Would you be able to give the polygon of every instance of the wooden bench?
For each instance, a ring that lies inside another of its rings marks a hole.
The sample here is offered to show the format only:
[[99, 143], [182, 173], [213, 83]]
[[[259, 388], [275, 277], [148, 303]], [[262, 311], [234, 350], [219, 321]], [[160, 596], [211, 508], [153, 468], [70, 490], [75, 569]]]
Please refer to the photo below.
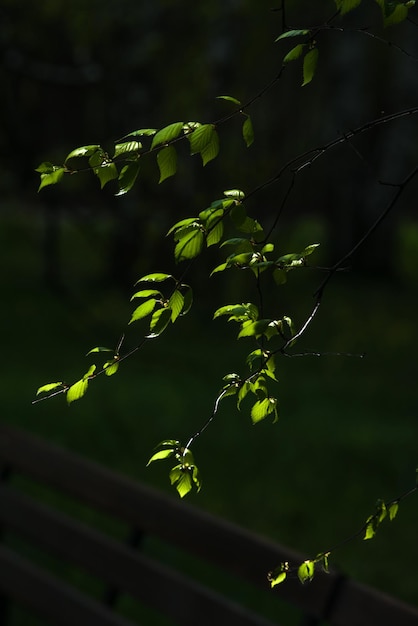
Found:
[[[304, 624], [327, 624], [335, 626], [418, 626], [418, 610], [335, 573], [316, 575], [313, 583], [301, 585], [298, 580], [290, 580], [271, 591], [265, 573], [282, 561], [299, 562], [303, 557], [283, 547], [188, 505], [179, 499], [169, 497], [28, 434], [3, 425], [0, 429], [0, 529], [2, 540], [0, 549], [0, 624], [8, 624], [7, 617], [11, 606], [23, 605], [48, 624], [60, 626], [127, 626], [163, 623], [189, 626], [286, 626], [283, 616], [284, 600], [298, 608]], [[100, 592], [92, 595], [81, 586], [33, 558], [30, 547], [55, 555], [59, 564], [69, 563], [78, 571], [87, 571], [99, 584]], [[56, 492], [58, 500], [65, 492], [72, 502], [76, 501], [88, 506], [84, 522], [61, 508], [50, 494]], [[174, 562], [180, 555], [191, 554], [192, 564], [188, 574], [162, 561], [174, 550]], [[130, 531], [130, 541], [124, 542], [120, 535], [103, 529], [109, 518]], [[231, 588], [241, 590], [244, 597], [250, 597], [254, 588], [256, 609], [244, 606], [241, 598], [231, 600]], [[137, 603], [137, 612], [122, 611], [126, 597]], [[100, 511], [104, 517], [98, 526], [93, 524], [92, 510]], [[225, 594], [215, 587], [219, 579], [224, 577]], [[269, 604], [270, 617], [263, 615], [263, 604]], [[47, 488], [49, 496], [43, 504], [42, 490]], [[154, 553], [149, 548], [150, 537], [155, 539]], [[160, 613], [172, 621], [158, 622]], [[152, 610], [153, 620], [141, 610]]]

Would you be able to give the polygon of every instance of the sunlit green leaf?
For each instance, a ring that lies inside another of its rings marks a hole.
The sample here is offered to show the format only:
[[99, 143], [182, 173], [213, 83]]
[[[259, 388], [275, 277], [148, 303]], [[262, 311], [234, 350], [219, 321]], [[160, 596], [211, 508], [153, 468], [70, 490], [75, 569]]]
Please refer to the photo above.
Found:
[[223, 215], [223, 211], [217, 211], [211, 215], [211, 216], [206, 222], [205, 226], [206, 232], [206, 245], [209, 247], [218, 244], [222, 238], [224, 230], [222, 219]]
[[70, 404], [84, 396], [88, 388], [88, 384], [96, 369], [96, 365], [92, 365], [83, 377], [83, 378], [72, 385], [67, 391], [66, 397], [67, 399], [67, 403]]
[[174, 146], [167, 146], [159, 151], [157, 154], [157, 161], [159, 168], [160, 172], [160, 176], [159, 183], [161, 183], [166, 179], [172, 176], [176, 173], [177, 167], [177, 154]]
[[179, 137], [183, 130], [183, 122], [177, 122], [169, 125], [159, 130], [154, 136], [152, 141], [151, 148], [152, 149], [159, 145], [163, 144], [167, 144], [172, 141]]
[[132, 132], [124, 136], [119, 140], [118, 140], [117, 144], [120, 144], [124, 142], [122, 141], [131, 137], [146, 136], [152, 136], [156, 134], [157, 130], [158, 129], [147, 128], [145, 129], [140, 129]]
[[252, 122], [250, 116], [247, 116], [243, 124], [242, 131], [244, 140], [247, 147], [250, 147], [254, 141], [254, 134]]
[[150, 324], [150, 334], [146, 337], [151, 338], [158, 337], [167, 327], [171, 319], [172, 310], [168, 307], [163, 308], [159, 309], [153, 313]]
[[182, 464], [176, 466], [171, 470], [169, 475], [171, 484], [175, 486], [180, 496], [183, 497], [192, 490], [192, 472], [189, 468], [185, 468]]
[[109, 362], [104, 363], [103, 368], [105, 372], [105, 375], [110, 376], [114, 375], [118, 370], [119, 368], [119, 363], [117, 359], [113, 359], [112, 361], [107, 361]]
[[309, 582], [313, 579], [314, 575], [315, 564], [312, 560], [307, 560], [303, 563], [302, 563], [298, 569], [298, 578], [302, 583]]
[[399, 505], [398, 501], [394, 501], [388, 508], [389, 516], [390, 521], [393, 521], [397, 514], [398, 513]]
[[184, 218], [172, 226], [167, 233], [167, 235], [169, 235], [186, 227], [193, 225], [199, 226], [199, 221], [195, 218]]
[[303, 81], [302, 86], [305, 86], [311, 82], [314, 76], [316, 70], [318, 59], [319, 53], [318, 48], [313, 48], [305, 55], [303, 63]]
[[271, 587], [273, 588], [277, 585], [285, 581], [287, 574], [284, 570], [283, 572], [280, 572], [277, 576], [273, 577], [270, 579]]
[[242, 323], [241, 329], [238, 335], [238, 339], [239, 338], [254, 336], [257, 338], [263, 334], [267, 328], [271, 320], [263, 320], [253, 321], [249, 320]]
[[117, 179], [119, 177], [119, 173], [114, 163], [107, 163], [98, 167], [93, 169], [94, 174], [99, 178], [101, 190], [109, 181]]
[[142, 319], [153, 312], [155, 308], [157, 301], [155, 298], [150, 298], [143, 303], [135, 309], [130, 320], [129, 325], [135, 321]]
[[277, 421], [278, 417], [277, 408], [277, 398], [268, 397], [261, 400], [257, 401], [253, 406], [251, 410], [251, 417], [253, 424], [255, 424], [263, 420], [269, 415], [274, 414], [275, 416], [274, 421]]
[[113, 352], [113, 349], [112, 349], [105, 347], [99, 346], [90, 350], [86, 355], [87, 356], [88, 356], [93, 353], [109, 352]]
[[152, 296], [155, 296], [162, 297], [162, 293], [160, 291], [152, 289], [146, 289], [148, 290], [143, 290], [136, 292], [131, 298], [131, 302], [133, 299], [140, 298], [148, 298]]
[[241, 201], [245, 199], [245, 194], [242, 190], [236, 189], [231, 189], [223, 192], [226, 197]]
[[124, 166], [121, 171], [118, 178], [119, 184], [119, 192], [115, 195], [120, 196], [125, 194], [130, 191], [134, 184], [138, 175], [140, 167], [139, 162], [135, 161], [136, 162], [131, 162]]
[[168, 448], [170, 449], [161, 450], [152, 455], [147, 464], [148, 467], [152, 462], [153, 462], [157, 460], [163, 460], [172, 456], [173, 456], [176, 450], [175, 448]]
[[189, 232], [187, 232], [178, 242], [175, 247], [174, 253], [176, 262], [179, 262], [192, 259], [199, 255], [203, 248], [205, 239], [204, 234], [200, 229], [196, 228]]
[[100, 145], [90, 145], [86, 146], [83, 146], [75, 149], [70, 152], [65, 159], [66, 164], [70, 159], [77, 158], [86, 157], [90, 157], [97, 151], [103, 151]]
[[181, 292], [177, 288], [171, 296], [169, 300], [169, 306], [171, 309], [171, 322], [174, 323], [177, 318], [181, 315], [183, 309], [184, 303], [184, 298]]
[[41, 180], [40, 184], [38, 188], [38, 192], [43, 188], [47, 186], [57, 184], [61, 179], [65, 171], [64, 167], [53, 166], [54, 168], [52, 172], [48, 173], [41, 173]]
[[199, 153], [202, 159], [202, 162], [204, 166], [218, 155], [219, 151], [219, 140], [217, 132], [213, 124], [204, 124], [198, 128], [188, 136], [192, 155]]
[[121, 156], [128, 157], [133, 154], [137, 156], [143, 145], [138, 141], [129, 141], [115, 144], [113, 159], [117, 158]]
[[134, 284], [137, 284], [141, 282], [162, 282], [169, 279], [171, 279], [174, 277], [170, 274], [160, 273], [152, 273], [144, 276], [137, 280], [138, 281]]
[[59, 387], [63, 386], [63, 382], [54, 382], [42, 386], [37, 389], [36, 395], [38, 395], [42, 393], [47, 393], [52, 391], [58, 388]]

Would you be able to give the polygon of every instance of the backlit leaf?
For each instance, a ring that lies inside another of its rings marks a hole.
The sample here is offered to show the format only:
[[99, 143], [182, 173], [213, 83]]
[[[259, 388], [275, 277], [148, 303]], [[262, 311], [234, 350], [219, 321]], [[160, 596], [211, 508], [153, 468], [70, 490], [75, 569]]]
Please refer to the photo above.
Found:
[[307, 44], [299, 44], [294, 47], [287, 53], [283, 59], [283, 63], [287, 63], [296, 60], [301, 56], [306, 45]]
[[87, 356], [88, 356], [93, 353], [109, 352], [113, 352], [113, 349], [112, 349], [105, 347], [99, 346], [90, 350], [86, 355]]
[[397, 502], [393, 502], [388, 508], [389, 516], [390, 521], [394, 521], [393, 520], [396, 516], [398, 512], [399, 507], [399, 503], [396, 501]]
[[179, 137], [183, 130], [183, 122], [177, 122], [169, 125], [159, 130], [154, 136], [152, 141], [151, 148], [152, 149], [157, 146], [162, 144], [166, 144], [174, 140]]
[[136, 292], [131, 298], [131, 302], [133, 299], [140, 298], [148, 298], [152, 296], [155, 296], [162, 297], [162, 293], [160, 291], [152, 289], [146, 289], [148, 290], [143, 290]]
[[298, 569], [298, 576], [299, 580], [303, 583], [311, 581], [313, 579], [314, 573], [315, 563], [312, 561], [308, 560], [303, 563], [302, 563]]
[[225, 95], [220, 95], [222, 96], [217, 96], [217, 99], [220, 99], [232, 102], [232, 103], [237, 105], [238, 106], [242, 105], [241, 104], [241, 102], [237, 99], [231, 96]]
[[219, 152], [219, 138], [216, 130], [214, 124], [204, 124], [198, 128], [188, 136], [192, 155], [195, 154], [200, 153], [203, 165], [204, 166], [216, 157]]
[[160, 172], [159, 184], [161, 183], [166, 179], [172, 176], [176, 173], [177, 165], [177, 154], [174, 146], [167, 146], [159, 151], [157, 155], [157, 161]]
[[184, 303], [184, 298], [181, 292], [177, 288], [171, 296], [169, 300], [169, 306], [171, 310], [171, 322], [174, 323], [177, 318], [181, 315], [183, 309]]
[[52, 391], [63, 385], [63, 382], [54, 382], [42, 386], [37, 389], [36, 395], [38, 395], [42, 393], [47, 393]]
[[129, 324], [135, 321], [142, 319], [153, 312], [155, 308], [157, 301], [155, 298], [150, 298], [143, 303], [135, 309], [130, 320]]
[[205, 239], [204, 234], [200, 229], [194, 229], [190, 232], [188, 232], [182, 237], [181, 237], [175, 247], [174, 253], [176, 262], [179, 262], [192, 259], [199, 255], [203, 248]]
[[250, 147], [254, 141], [254, 134], [252, 122], [250, 116], [247, 116], [243, 124], [242, 131], [244, 140], [247, 147]]
[[133, 154], [136, 155], [138, 154], [142, 147], [141, 143], [137, 141], [129, 141], [127, 142], [119, 143], [115, 144], [114, 154], [113, 157], [114, 159], [118, 157], [122, 156], [126, 157]]
[[174, 277], [170, 274], [160, 273], [152, 273], [144, 276], [137, 280], [138, 281], [134, 284], [137, 284], [141, 282], [162, 282], [169, 279], [171, 279]]
[[251, 410], [251, 417], [253, 424], [255, 424], [265, 419], [268, 415], [275, 414], [275, 422], [278, 418], [277, 407], [277, 399], [275, 398], [268, 397], [261, 400], [257, 401], [253, 406]]
[[283, 39], [291, 37], [303, 36], [309, 34], [310, 32], [309, 30], [305, 29], [301, 30], [296, 29], [292, 29], [284, 32], [280, 36], [276, 38], [276, 42]]
[[53, 166], [54, 168], [52, 172], [48, 173], [41, 173], [41, 180], [40, 184], [38, 188], [38, 192], [43, 188], [47, 186], [57, 184], [61, 179], [65, 171], [64, 167]]
[[150, 324], [150, 334], [146, 337], [151, 338], [155, 338], [159, 336], [167, 327], [171, 319], [171, 315], [172, 313], [171, 308], [167, 307], [159, 309], [153, 313]]
[[317, 65], [318, 60], [319, 52], [317, 48], [313, 48], [305, 55], [303, 63], [303, 81], [302, 86], [305, 86], [311, 82], [315, 73]]
[[147, 464], [148, 467], [152, 462], [153, 462], [157, 460], [163, 460], [172, 456], [173, 456], [176, 450], [175, 448], [161, 450], [152, 455]]
[[104, 363], [103, 368], [105, 372], [105, 375], [110, 376], [114, 375], [118, 370], [119, 368], [119, 364], [118, 359], [114, 359], [114, 360]]

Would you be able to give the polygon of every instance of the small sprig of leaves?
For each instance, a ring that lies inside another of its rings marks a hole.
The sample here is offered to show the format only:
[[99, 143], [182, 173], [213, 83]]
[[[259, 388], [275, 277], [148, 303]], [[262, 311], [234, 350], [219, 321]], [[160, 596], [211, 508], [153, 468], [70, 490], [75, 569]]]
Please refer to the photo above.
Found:
[[181, 446], [181, 443], [177, 440], [169, 439], [161, 442], [156, 448], [158, 451], [154, 453], [148, 461], [147, 466], [158, 460], [165, 460], [170, 458], [174, 458], [176, 463], [169, 472], [170, 483], [174, 486], [181, 497], [183, 497], [191, 491], [194, 486], [200, 492], [201, 482], [199, 471], [195, 463], [193, 454], [189, 448]]
[[417, 477], [415, 486], [405, 493], [386, 503], [382, 500], [377, 500], [375, 512], [369, 516], [359, 530], [354, 533], [328, 550], [320, 553], [316, 557], [306, 560], [299, 564], [292, 566], [288, 562], [284, 562], [268, 573], [267, 577], [272, 587], [284, 582], [290, 573], [292, 574], [296, 573], [299, 579], [302, 583], [309, 582], [314, 578], [314, 574], [319, 568], [323, 571], [329, 573], [329, 557], [337, 550], [358, 537], [362, 536], [364, 540], [369, 540], [375, 537], [377, 530], [385, 519], [394, 520], [398, 512], [400, 502], [418, 491], [418, 468], [417, 470]]

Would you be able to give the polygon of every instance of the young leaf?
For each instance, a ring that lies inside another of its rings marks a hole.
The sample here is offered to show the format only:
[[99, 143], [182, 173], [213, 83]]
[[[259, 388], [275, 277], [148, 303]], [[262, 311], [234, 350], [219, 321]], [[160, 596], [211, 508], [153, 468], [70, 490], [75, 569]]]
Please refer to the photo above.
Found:
[[277, 398], [268, 397], [258, 401], [253, 405], [251, 412], [251, 417], [253, 424], [255, 424], [261, 421], [274, 412], [275, 417], [274, 422], [278, 421], [277, 402]]
[[183, 122], [177, 122], [169, 125], [159, 130], [154, 136], [152, 141], [151, 148], [152, 149], [159, 145], [163, 144], [167, 144], [172, 141], [179, 137], [183, 129]]
[[[38, 188], [38, 192], [43, 188], [50, 185], [57, 184], [61, 179], [65, 171], [65, 167], [52, 166], [53, 168], [51, 172], [45, 173], [41, 173], [41, 180], [40, 184]], [[39, 167], [38, 170], [39, 172]]]
[[110, 361], [104, 363], [103, 368], [105, 372], [105, 375], [110, 376], [114, 375], [118, 370], [119, 368], [119, 363], [117, 358]]
[[115, 144], [113, 159], [121, 156], [128, 157], [133, 155], [137, 156], [142, 147], [141, 143], [137, 141], [129, 141]]
[[305, 55], [303, 63], [303, 81], [302, 86], [305, 86], [311, 82], [315, 73], [317, 65], [318, 60], [319, 52], [317, 48], [313, 48]]
[[205, 124], [194, 130], [188, 137], [190, 143], [191, 155], [200, 153], [202, 160], [204, 166], [218, 155], [219, 151], [219, 140], [217, 132], [213, 124]]
[[175, 486], [179, 494], [182, 498], [190, 492], [192, 488], [192, 473], [190, 469], [183, 466], [182, 464], [176, 466], [171, 470], [169, 475], [171, 484]]
[[129, 325], [135, 321], [142, 319], [153, 312], [155, 308], [157, 301], [155, 298], [150, 298], [143, 303], [135, 309], [129, 322]]
[[120, 196], [126, 194], [133, 186], [135, 182], [138, 175], [140, 166], [138, 161], [134, 161], [136, 162], [131, 162], [124, 166], [121, 171], [118, 178], [119, 186], [119, 191], [115, 196]]
[[68, 388], [66, 396], [67, 398], [67, 403], [70, 404], [74, 401], [79, 399], [84, 396], [88, 388], [88, 384], [96, 369], [96, 365], [92, 365], [83, 377], [83, 378], [78, 381]]
[[57, 387], [63, 386], [63, 382], [53, 382], [55, 383], [50, 383], [39, 387], [36, 393], [37, 396], [42, 393], [47, 393], [53, 391], [53, 390], [59, 388]]
[[298, 576], [301, 583], [310, 582], [313, 578], [315, 565], [314, 561], [308, 560], [302, 563], [298, 569]]
[[100, 145], [90, 145], [86, 146], [83, 146], [75, 149], [70, 152], [67, 156], [65, 160], [66, 165], [70, 159], [76, 158], [87, 157], [91, 157], [95, 152], [99, 151], [103, 152], [103, 151]]
[[90, 350], [86, 355], [87, 356], [94, 353], [109, 352], [113, 352], [113, 349], [112, 349], [105, 347], [99, 346]]
[[168, 307], [163, 308], [159, 309], [153, 313], [150, 324], [150, 333], [146, 338], [155, 338], [159, 336], [167, 327], [171, 319], [172, 310]]
[[179, 262], [192, 259], [199, 255], [203, 248], [205, 239], [204, 234], [199, 228], [195, 228], [190, 231], [186, 232], [179, 240], [175, 247], [174, 254], [176, 262]]
[[277, 576], [269, 578], [271, 585], [272, 588], [281, 583], [286, 579], [287, 575], [288, 574], [284, 571], [282, 572], [280, 572]]
[[275, 42], [276, 42], [285, 38], [292, 37], [303, 36], [309, 34], [310, 32], [309, 30], [305, 29], [301, 30], [293, 29], [283, 32], [280, 36], [276, 38]]
[[157, 161], [159, 168], [160, 172], [160, 176], [159, 183], [161, 183], [166, 179], [172, 176], [176, 173], [177, 165], [177, 154], [174, 146], [167, 146], [159, 151], [157, 155]]
[[228, 198], [232, 198], [236, 200], [242, 201], [245, 197], [245, 193], [241, 190], [237, 189], [230, 189], [232, 190], [227, 190], [223, 192], [226, 197]]
[[393, 521], [397, 514], [398, 513], [399, 505], [398, 501], [394, 501], [388, 508], [389, 516], [390, 521]]
[[181, 314], [183, 309], [184, 303], [184, 298], [181, 292], [177, 288], [171, 296], [169, 300], [169, 306], [171, 309], [171, 321], [173, 324]]
[[152, 462], [153, 462], [157, 460], [163, 460], [170, 457], [174, 455], [176, 451], [176, 448], [169, 448], [167, 449], [158, 451], [150, 458], [147, 464], [148, 467]]
[[301, 56], [306, 45], [307, 44], [299, 44], [294, 47], [287, 53], [283, 59], [283, 63], [285, 64], [292, 61], [296, 60]]
[[146, 289], [148, 290], [143, 290], [136, 292], [131, 298], [131, 302], [133, 299], [140, 298], [148, 298], [152, 296], [157, 296], [162, 298], [163, 297], [161, 292], [157, 290], [151, 289]]
[[244, 140], [247, 147], [250, 147], [254, 141], [254, 134], [252, 122], [250, 116], [247, 116], [243, 124], [242, 131]]
[[138, 281], [134, 284], [137, 284], [141, 282], [162, 282], [169, 279], [173, 278], [174, 277], [170, 274], [160, 273], [153, 273], [144, 276], [137, 280]]
[[225, 95], [220, 95], [222, 96], [217, 96], [217, 99], [220, 99], [232, 102], [232, 103], [237, 105], [238, 106], [242, 105], [241, 104], [241, 102], [237, 99], [231, 96]]

